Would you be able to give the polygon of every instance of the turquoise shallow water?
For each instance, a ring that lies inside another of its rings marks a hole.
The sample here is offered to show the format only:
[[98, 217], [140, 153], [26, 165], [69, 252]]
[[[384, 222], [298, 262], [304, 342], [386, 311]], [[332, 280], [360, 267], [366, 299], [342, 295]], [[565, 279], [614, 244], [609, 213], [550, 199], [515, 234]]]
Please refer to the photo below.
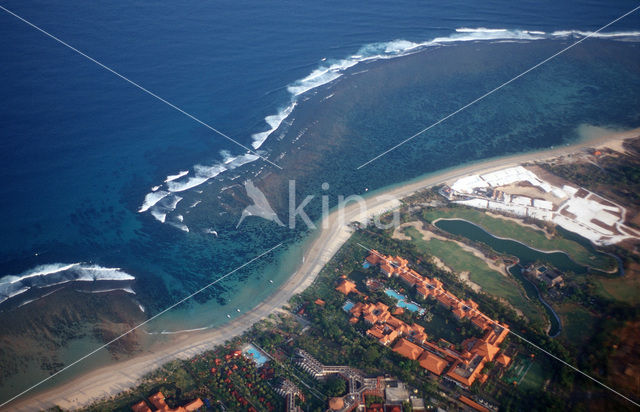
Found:
[[[250, 309], [280, 286], [300, 263], [310, 233], [282, 228], [251, 217], [236, 231], [235, 225], [246, 199], [226, 202], [240, 191], [237, 185], [263, 165], [258, 163], [223, 174], [192, 189], [173, 194], [182, 197], [166, 222], [186, 224], [189, 233], [138, 211], [151, 188], [183, 170], [190, 174], [173, 182], [183, 183], [198, 173], [194, 165], [212, 167], [244, 152], [7, 15], [1, 15], [0, 40], [3, 109], [0, 114], [1, 137], [0, 276], [24, 274], [42, 264], [73, 263], [120, 269], [135, 278], [136, 298], [152, 315], [279, 243], [286, 242], [277, 252], [234, 274], [150, 326], [149, 333], [172, 332], [218, 325]], [[577, 138], [574, 130], [583, 123], [624, 127], [637, 126], [640, 87], [637, 43], [594, 38], [445, 124], [359, 172], [356, 167], [383, 150], [470, 101], [565, 46], [577, 37], [569, 35], [534, 41], [519, 39], [442, 44], [405, 57], [362, 62], [341, 72], [341, 77], [297, 97], [297, 107], [260, 149], [289, 168], [282, 172], [266, 168], [258, 181], [281, 218], [286, 222], [286, 180], [295, 177], [300, 196], [317, 195], [306, 210], [314, 220], [320, 215], [320, 194], [328, 194], [334, 206], [337, 196], [370, 191], [463, 163], [565, 143]], [[6, 4], [20, 14], [238, 139], [245, 146], [254, 142], [253, 135], [271, 128], [264, 119], [291, 105], [292, 93], [286, 86], [309, 86], [309, 74], [332, 70], [332, 66], [361, 53], [383, 54], [408, 45], [400, 38], [417, 43], [460, 35], [455, 29], [481, 26], [508, 29], [519, 37], [523, 31], [593, 30], [635, 4], [624, 1], [614, 7], [587, 0], [571, 7], [555, 2], [513, 4], [507, 1], [428, 3], [374, 1], [368, 8], [337, 2], [298, 4], [231, 3], [198, 5], [116, 2], [90, 6], [69, 0], [54, 5], [43, 2]], [[634, 15], [616, 26], [614, 30], [631, 30], [639, 25]], [[71, 345], [62, 358], [71, 358], [87, 345]], [[3, 386], [2, 393], [15, 393], [19, 386]], [[12, 315], [0, 312], [0, 321], [9, 322]], [[328, 191], [321, 190], [323, 181], [331, 184]]]

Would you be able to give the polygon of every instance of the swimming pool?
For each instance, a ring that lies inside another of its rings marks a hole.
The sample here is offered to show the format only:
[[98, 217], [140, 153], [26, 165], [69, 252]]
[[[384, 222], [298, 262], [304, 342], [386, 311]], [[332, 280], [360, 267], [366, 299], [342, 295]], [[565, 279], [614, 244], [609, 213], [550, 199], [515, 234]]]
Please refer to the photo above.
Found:
[[424, 309], [416, 304], [411, 302], [407, 302], [407, 297], [399, 293], [392, 289], [386, 289], [385, 292], [387, 295], [397, 300], [397, 306], [401, 307], [408, 310], [412, 312], [417, 312], [420, 314], [424, 313]]
[[369, 262], [368, 262], [366, 261], [362, 264], [363, 268], [367, 269], [372, 266], [371, 265]]
[[258, 349], [252, 344], [249, 344], [244, 347], [242, 351], [245, 356], [250, 359], [254, 360], [254, 361], [259, 368], [264, 365], [269, 359]]
[[349, 300], [347, 300], [342, 307], [344, 311], [348, 312], [353, 308], [354, 304], [354, 303]]

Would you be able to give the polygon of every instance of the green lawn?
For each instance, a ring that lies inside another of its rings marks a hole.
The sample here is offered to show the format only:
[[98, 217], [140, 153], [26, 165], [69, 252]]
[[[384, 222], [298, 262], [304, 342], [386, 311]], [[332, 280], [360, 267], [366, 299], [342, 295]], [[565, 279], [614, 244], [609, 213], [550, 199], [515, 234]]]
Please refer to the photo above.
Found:
[[423, 212], [423, 218], [430, 222], [440, 218], [456, 218], [468, 220], [482, 227], [495, 236], [517, 240], [533, 248], [546, 251], [559, 250], [566, 252], [573, 260], [582, 265], [592, 266], [605, 270], [615, 268], [615, 262], [609, 257], [605, 255], [596, 255], [592, 253], [576, 241], [567, 239], [560, 235], [556, 235], [552, 239], [548, 239], [542, 230], [526, 227], [512, 221], [492, 217], [480, 210], [458, 207], [460, 208], [450, 208], [428, 209]]
[[640, 277], [635, 273], [630, 273], [628, 270], [624, 277], [610, 278], [595, 278], [594, 281], [597, 293], [605, 297], [630, 304], [635, 306], [640, 304]]
[[576, 304], [568, 303], [554, 307], [562, 322], [562, 330], [560, 336], [578, 347], [582, 344], [586, 343], [594, 331], [596, 318], [588, 311], [584, 308]]
[[549, 377], [547, 372], [548, 368], [545, 368], [543, 364], [540, 359], [535, 359], [532, 363], [525, 375], [522, 379], [519, 384], [520, 387], [526, 390], [537, 391], [543, 387], [544, 383]]
[[492, 269], [481, 259], [466, 251], [454, 242], [435, 239], [425, 241], [422, 235], [413, 227], [408, 227], [404, 231], [420, 251], [438, 257], [455, 272], [461, 272], [468, 271], [470, 280], [480, 286], [484, 292], [493, 296], [505, 299], [515, 307], [534, 320], [544, 322], [545, 317], [542, 309], [524, 297], [516, 281], [503, 275]]

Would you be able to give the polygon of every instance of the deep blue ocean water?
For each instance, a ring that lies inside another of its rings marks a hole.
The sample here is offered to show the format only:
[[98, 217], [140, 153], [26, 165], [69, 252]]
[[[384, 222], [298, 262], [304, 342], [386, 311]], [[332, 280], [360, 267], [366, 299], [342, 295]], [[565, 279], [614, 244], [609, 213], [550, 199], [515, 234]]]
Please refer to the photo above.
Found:
[[[0, 276], [20, 274], [42, 264], [86, 262], [108, 268], [119, 268], [136, 277], [140, 290], [151, 284], [164, 284], [149, 296], [138, 290], [142, 304], [155, 311], [276, 244], [258, 244], [249, 238], [226, 239], [217, 243], [217, 238], [184, 232], [160, 223], [147, 213], [137, 213], [147, 193], [169, 175], [199, 164], [211, 165], [222, 160], [221, 149], [238, 156], [243, 150], [4, 12], [0, 11], [0, 98], [3, 104], [0, 113]], [[551, 32], [562, 30], [593, 31], [638, 5], [633, 1], [578, 1], [567, 3], [552, 1], [437, 1], [301, 2], [223, 1], [187, 2], [117, 1], [102, 3], [63, 0], [54, 3], [39, 1], [6, 1], [2, 5], [136, 82], [250, 147], [253, 134], [270, 129], [264, 119], [290, 105], [291, 95], [286, 87], [307, 76], [326, 61], [339, 60], [358, 53], [364, 45], [399, 40], [419, 42], [452, 35], [456, 29], [484, 27]], [[258, 284], [226, 282], [217, 292], [226, 294], [221, 303], [235, 297], [234, 309], [222, 311], [203, 321], [176, 315], [156, 330], [200, 327], [225, 321], [224, 314], [247, 310], [288, 276], [291, 262], [281, 261], [266, 268]], [[606, 31], [634, 31], [640, 29], [640, 15], [636, 13], [610, 27]]]

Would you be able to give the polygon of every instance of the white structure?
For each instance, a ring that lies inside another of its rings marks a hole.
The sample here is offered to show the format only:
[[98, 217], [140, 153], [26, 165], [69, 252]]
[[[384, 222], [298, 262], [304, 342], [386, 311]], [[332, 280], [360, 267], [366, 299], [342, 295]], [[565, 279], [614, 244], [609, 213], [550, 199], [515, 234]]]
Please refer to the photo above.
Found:
[[[552, 222], [570, 231], [577, 233], [599, 245], [605, 245], [617, 243], [625, 239], [640, 237], [638, 233], [624, 224], [626, 209], [589, 191], [566, 184], [561, 187], [557, 187], [542, 179], [533, 172], [521, 166], [517, 166], [481, 175], [473, 175], [460, 178], [451, 186], [453, 198], [457, 198], [456, 203], [472, 207], [492, 210], [521, 217], [529, 217], [540, 220]], [[541, 195], [544, 199], [508, 193], [509, 189], [503, 187], [519, 183], [527, 183], [541, 191]], [[489, 197], [490, 189], [499, 189], [505, 195]]]

